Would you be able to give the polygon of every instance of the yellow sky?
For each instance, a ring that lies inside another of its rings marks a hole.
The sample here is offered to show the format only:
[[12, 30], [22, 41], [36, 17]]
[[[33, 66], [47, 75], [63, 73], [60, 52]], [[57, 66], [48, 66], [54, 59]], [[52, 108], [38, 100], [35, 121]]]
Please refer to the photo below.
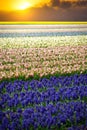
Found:
[[[30, 7], [40, 7], [44, 5], [50, 5], [50, 2], [53, 1], [53, 0], [0, 0], [0, 10], [5, 11], [10, 11], [19, 10], [23, 10]], [[73, 2], [71, 1], [75, 2], [79, 0], [60, 0], [60, 2], [64, 1], [68, 1]], [[57, 0], [54, 0], [56, 2], [57, 4]]]
[[30, 7], [36, 7], [41, 6], [45, 4], [48, 4], [50, 0], [45, 0], [47, 1], [43, 0], [1, 0], [3, 1], [0, 0], [0, 10], [6, 11], [19, 10], [24, 9]]

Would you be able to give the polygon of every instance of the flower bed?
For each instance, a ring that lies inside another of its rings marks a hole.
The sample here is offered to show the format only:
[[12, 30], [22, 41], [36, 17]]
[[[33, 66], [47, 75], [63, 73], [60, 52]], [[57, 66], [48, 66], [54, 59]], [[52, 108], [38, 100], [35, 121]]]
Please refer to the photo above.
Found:
[[12, 77], [19, 78], [17, 77], [23, 76], [26, 78], [31, 77], [29, 76], [34, 76], [35, 74], [40, 76], [41, 77], [45, 75], [45, 76], [49, 74], [52, 75], [56, 73], [60, 73], [61, 74], [66, 73], [70, 73], [78, 71], [81, 73], [83, 73], [86, 69], [87, 71], [87, 45], [71, 46], [71, 45], [69, 46], [61, 46], [57, 47], [39, 48], [24, 48], [4, 49], [0, 49], [0, 77], [1, 81], [3, 78], [8, 78], [10, 79]]
[[0, 83], [0, 130], [37, 130], [66, 130], [77, 130], [81, 129], [85, 130], [87, 125], [87, 78], [87, 74], [83, 74], [79, 75], [76, 74], [72, 76], [63, 76], [57, 77], [53, 76], [49, 79], [45, 78], [42, 78], [38, 80], [25, 81], [21, 80], [16, 80], [12, 82], [4, 81]]

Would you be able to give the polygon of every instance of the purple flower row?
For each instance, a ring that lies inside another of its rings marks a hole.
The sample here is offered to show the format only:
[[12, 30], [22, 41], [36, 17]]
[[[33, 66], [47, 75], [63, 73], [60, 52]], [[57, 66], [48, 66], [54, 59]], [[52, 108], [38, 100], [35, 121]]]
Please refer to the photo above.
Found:
[[[50, 79], [43, 78], [39, 80], [26, 81], [20, 80], [15, 80], [14, 82], [10, 82], [4, 81], [0, 84], [0, 129], [7, 130], [5, 129], [12, 130], [29, 130], [36, 129], [38, 130], [43, 128], [48, 130], [55, 129], [60, 129], [64, 126], [66, 128], [73, 129], [74, 125], [84, 124], [86, 127], [87, 113], [87, 74], [82, 74], [80, 75], [67, 76], [55, 77], [50, 77]], [[77, 128], [80, 129], [80, 128], [81, 127]]]

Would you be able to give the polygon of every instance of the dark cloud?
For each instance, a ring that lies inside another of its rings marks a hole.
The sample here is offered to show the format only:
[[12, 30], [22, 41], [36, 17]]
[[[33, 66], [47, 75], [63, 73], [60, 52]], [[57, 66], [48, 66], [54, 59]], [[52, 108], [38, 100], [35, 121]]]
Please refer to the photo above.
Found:
[[52, 0], [49, 2], [51, 2], [50, 6], [53, 7], [57, 7], [60, 8], [58, 7], [63, 8], [65, 9], [68, 8], [72, 6], [71, 2], [67, 1], [62, 1], [62, 2], [59, 0]]
[[51, 5], [50, 3], [51, 7], [58, 7], [66, 9], [67, 8], [80, 6], [81, 7], [87, 7], [87, 0], [79, 0], [75, 2], [74, 0], [74, 2], [70, 1], [67, 0], [67, 1], [53, 0], [50, 1]]
[[70, 8], [72, 6], [71, 2], [65, 1], [63, 2], [61, 2], [59, 6], [60, 7], [65, 9], [66, 8]]
[[80, 0], [76, 2], [76, 6], [80, 6], [87, 7], [87, 0]]
[[60, 5], [60, 0], [51, 0], [50, 3], [51, 1], [51, 6], [54, 7], [56, 7]]

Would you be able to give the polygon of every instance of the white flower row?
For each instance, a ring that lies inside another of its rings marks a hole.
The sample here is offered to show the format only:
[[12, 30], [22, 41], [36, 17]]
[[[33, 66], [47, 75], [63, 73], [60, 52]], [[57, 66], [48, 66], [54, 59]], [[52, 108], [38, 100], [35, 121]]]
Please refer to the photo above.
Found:
[[87, 42], [87, 36], [85, 35], [79, 35], [77, 36], [57, 36], [49, 37], [51, 36], [47, 37], [21, 37], [23, 36], [19, 37], [12, 37], [14, 38], [6, 37], [0, 38], [0, 48], [21, 48], [19, 47], [27, 48], [27, 47], [29, 48], [34, 47], [32, 48], [37, 47], [38, 49], [38, 47], [42, 48], [40, 47], [54, 47], [68, 45], [83, 45], [85, 44], [86, 46]]

